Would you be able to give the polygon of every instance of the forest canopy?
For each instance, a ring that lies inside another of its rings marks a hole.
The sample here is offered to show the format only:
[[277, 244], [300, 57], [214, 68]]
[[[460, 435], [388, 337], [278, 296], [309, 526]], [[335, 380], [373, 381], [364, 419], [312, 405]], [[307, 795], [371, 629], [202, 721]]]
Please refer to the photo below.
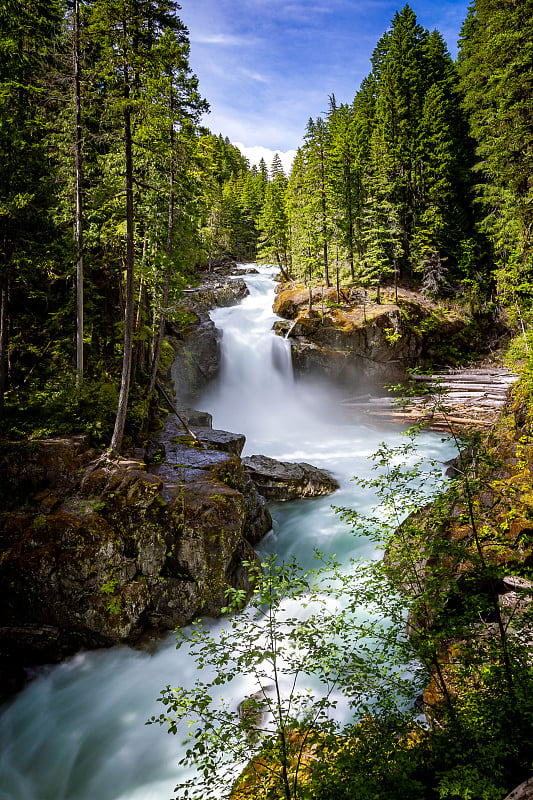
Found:
[[[452, 294], [474, 305], [506, 306], [524, 325], [531, 296], [532, 177], [532, 0], [474, 0], [461, 31], [458, 60], [454, 63], [439, 32], [423, 29], [409, 5], [397, 12], [373, 51], [370, 70], [348, 104], [338, 104], [332, 93], [327, 114], [309, 121], [290, 175], [285, 175], [279, 157], [253, 168], [230, 141], [199, 124], [208, 106], [190, 66], [188, 32], [172, 0], [9, 0], [0, 7], [0, 412], [11, 435], [52, 431], [66, 423], [99, 436], [119, 451], [124, 431], [135, 432], [148, 413], [167, 320], [183, 288], [222, 255], [239, 260], [260, 259], [278, 264], [283, 277], [329, 284], [334, 280], [365, 287], [407, 282], [438, 298]], [[38, 427], [47, 408], [48, 423]]]

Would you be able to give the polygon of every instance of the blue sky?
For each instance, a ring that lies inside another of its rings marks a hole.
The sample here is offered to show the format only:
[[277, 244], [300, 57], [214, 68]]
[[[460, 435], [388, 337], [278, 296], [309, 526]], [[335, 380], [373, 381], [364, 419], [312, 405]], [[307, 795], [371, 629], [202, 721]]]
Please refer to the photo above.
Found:
[[[201, 92], [211, 105], [211, 112], [203, 121], [215, 134], [221, 133], [241, 148], [254, 164], [262, 154], [269, 166], [274, 152], [286, 153], [285, 164], [289, 164], [292, 153], [301, 143], [309, 116], [314, 118], [327, 111], [329, 94], [334, 93], [338, 102], [351, 102], [362, 79], [370, 70], [369, 60], [376, 42], [389, 25], [395, 11], [403, 7], [405, 0], [288, 0], [181, 0], [181, 18], [189, 29], [191, 46], [190, 65], [199, 78]], [[467, 12], [468, 0], [411, 0], [410, 4], [423, 27], [440, 30], [454, 58], [460, 28]]]

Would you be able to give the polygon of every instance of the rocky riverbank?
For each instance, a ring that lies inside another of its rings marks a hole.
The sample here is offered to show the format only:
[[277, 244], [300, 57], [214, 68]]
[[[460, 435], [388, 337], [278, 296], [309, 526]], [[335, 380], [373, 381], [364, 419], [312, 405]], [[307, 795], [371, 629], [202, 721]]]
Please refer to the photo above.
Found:
[[78, 649], [138, 641], [148, 633], [183, 625], [200, 613], [217, 615], [225, 602], [224, 593], [227, 584], [247, 589], [247, 574], [241, 563], [254, 558], [251, 544], [270, 528], [269, 518], [254, 513], [260, 502], [237, 456], [210, 448], [202, 451], [199, 469], [194, 448], [184, 448], [181, 461], [186, 465], [177, 481], [162, 477], [141, 456], [111, 460], [93, 451], [86, 436], [67, 439], [5, 444], [0, 465], [0, 481], [5, 489], [2, 519], [2, 548], [0, 566], [0, 659], [5, 670], [20, 678], [19, 667], [55, 661]]
[[485, 352], [505, 334], [505, 328], [481, 316], [475, 320], [455, 309], [437, 306], [421, 295], [404, 289], [382, 288], [379, 304], [365, 289], [342, 289], [337, 296], [337, 289], [317, 288], [310, 293], [305, 287], [295, 284], [281, 284], [274, 306], [275, 312], [285, 319], [276, 324], [276, 332], [291, 339], [294, 370], [297, 375], [315, 374], [357, 391], [378, 390], [386, 385], [406, 381], [409, 370], [429, 362], [442, 365], [470, 359], [479, 352]]
[[439, 643], [441, 666], [424, 693], [424, 703], [429, 714], [435, 714], [448, 692], [452, 696], [463, 691], [456, 678], [464, 660], [490, 661], [505, 648], [515, 652], [529, 650], [533, 635], [533, 583], [530, 576], [533, 559], [533, 423], [526, 386], [519, 383], [513, 391], [499, 419], [485, 436], [469, 445], [453, 463], [448, 474], [456, 480], [440, 500], [408, 518], [399, 528], [386, 555], [386, 565], [393, 580], [405, 594], [411, 606], [409, 631], [423, 641], [425, 636], [431, 636]]

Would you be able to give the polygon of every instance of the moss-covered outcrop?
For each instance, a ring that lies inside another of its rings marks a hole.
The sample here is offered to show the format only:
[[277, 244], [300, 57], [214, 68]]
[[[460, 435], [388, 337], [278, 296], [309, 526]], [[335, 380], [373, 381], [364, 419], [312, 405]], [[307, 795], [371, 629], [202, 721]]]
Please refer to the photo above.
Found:
[[438, 307], [422, 296], [400, 288], [396, 295], [393, 289], [382, 289], [380, 304], [369, 300], [369, 294], [363, 290], [343, 289], [338, 299], [336, 289], [313, 289], [309, 308], [309, 292], [304, 287], [292, 284], [281, 284], [273, 310], [290, 322], [277, 322], [276, 330], [291, 339], [294, 368], [298, 374], [316, 373], [351, 387], [366, 385], [381, 385], [405, 380], [408, 369], [429, 361], [440, 364], [455, 363], [462, 358], [471, 358], [474, 352], [484, 349], [488, 343], [482, 320], [475, 321], [456, 311]]
[[[135, 641], [151, 632], [182, 626], [199, 614], [218, 615], [225, 602], [225, 590], [228, 585], [248, 590], [248, 574], [243, 562], [256, 558], [251, 543], [258, 541], [271, 526], [269, 511], [242, 467], [239, 455], [244, 437], [216, 434], [200, 447], [179, 440], [186, 434], [171, 417], [167, 422], [167, 458], [151, 454], [145, 458], [137, 450], [135, 457], [110, 460], [90, 449], [88, 437], [4, 444], [0, 465], [0, 481], [4, 501], [0, 518], [0, 667], [4, 675], [35, 663], [55, 661], [80, 648], [110, 645], [125, 641]], [[215, 449], [219, 442], [226, 450]]]

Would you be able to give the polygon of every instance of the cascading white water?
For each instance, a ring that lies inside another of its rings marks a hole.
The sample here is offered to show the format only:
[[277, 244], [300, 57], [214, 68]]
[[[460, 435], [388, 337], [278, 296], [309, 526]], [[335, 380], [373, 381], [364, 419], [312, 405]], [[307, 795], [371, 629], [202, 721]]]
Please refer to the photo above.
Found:
[[[196, 674], [195, 663], [182, 651], [176, 652], [171, 634], [151, 654], [124, 648], [80, 654], [63, 664], [44, 671], [0, 712], [0, 800], [163, 800], [170, 797], [180, 776], [176, 766], [180, 741], [156, 726], [144, 727], [144, 721], [161, 710], [155, 699], [164, 685], [192, 685]], [[260, 544], [263, 552], [295, 553], [305, 567], [310, 561], [315, 548], [347, 560], [351, 555], [372, 554], [372, 548], [354, 540], [346, 526], [331, 509], [331, 504], [368, 509], [373, 500], [349, 479], [355, 475], [362, 477], [370, 474], [369, 457], [385, 437], [391, 445], [401, 440], [401, 433], [381, 432], [343, 420], [336, 393], [317, 386], [301, 386], [291, 378], [289, 343], [272, 334], [273, 269], [261, 268], [260, 274], [247, 276], [251, 294], [240, 306], [214, 311], [212, 317], [223, 332], [223, 365], [221, 378], [201, 406], [213, 413], [215, 426], [247, 434], [246, 454], [261, 453], [283, 460], [305, 461], [330, 470], [341, 481], [341, 489], [332, 497], [276, 505], [273, 509], [274, 531]], [[419, 451], [428, 457], [448, 459], [452, 451], [437, 435], [425, 434], [419, 439]], [[244, 680], [233, 699], [235, 704], [250, 691]]]

